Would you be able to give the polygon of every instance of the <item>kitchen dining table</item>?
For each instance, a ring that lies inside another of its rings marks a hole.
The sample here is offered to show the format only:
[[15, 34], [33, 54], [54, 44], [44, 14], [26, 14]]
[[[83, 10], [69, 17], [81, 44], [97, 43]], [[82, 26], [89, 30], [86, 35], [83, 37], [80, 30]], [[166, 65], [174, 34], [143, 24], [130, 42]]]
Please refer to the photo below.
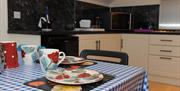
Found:
[[[114, 79], [102, 84], [91, 90], [92, 91], [148, 91], [147, 77], [147, 73], [146, 72], [143, 68], [130, 66], [127, 66], [111, 63], [104, 62], [94, 61], [98, 63], [96, 64], [85, 68], [95, 70], [102, 73], [109, 74], [114, 76]], [[24, 83], [30, 81], [34, 79], [40, 78], [44, 76], [42, 72], [39, 64], [35, 64], [31, 65], [26, 65], [20, 66], [16, 68], [7, 69], [1, 74], [0, 75], [0, 91], [43, 91], [43, 90], [24, 85]]]

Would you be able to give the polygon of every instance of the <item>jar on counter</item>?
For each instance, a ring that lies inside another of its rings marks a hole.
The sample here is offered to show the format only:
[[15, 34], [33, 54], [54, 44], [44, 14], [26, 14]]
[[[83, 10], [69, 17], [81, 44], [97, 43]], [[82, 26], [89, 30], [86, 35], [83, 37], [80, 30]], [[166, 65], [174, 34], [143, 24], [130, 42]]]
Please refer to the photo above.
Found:
[[101, 26], [101, 24], [100, 17], [98, 16], [94, 18], [97, 20], [95, 21], [96, 25], [96, 28], [100, 28]]

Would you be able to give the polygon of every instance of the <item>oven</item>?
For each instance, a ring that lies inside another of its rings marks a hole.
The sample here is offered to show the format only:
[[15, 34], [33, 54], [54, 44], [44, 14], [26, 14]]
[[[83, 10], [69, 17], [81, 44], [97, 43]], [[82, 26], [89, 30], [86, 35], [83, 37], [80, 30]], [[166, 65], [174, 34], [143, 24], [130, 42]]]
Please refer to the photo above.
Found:
[[79, 48], [79, 38], [76, 36], [72, 36], [68, 35], [70, 36], [66, 35], [68, 36], [63, 35], [65, 36], [62, 36], [58, 35], [60, 36], [46, 35], [41, 35], [41, 45], [46, 47], [47, 48], [56, 48], [60, 50], [61, 51], [65, 52], [66, 55], [73, 56], [78, 56]]

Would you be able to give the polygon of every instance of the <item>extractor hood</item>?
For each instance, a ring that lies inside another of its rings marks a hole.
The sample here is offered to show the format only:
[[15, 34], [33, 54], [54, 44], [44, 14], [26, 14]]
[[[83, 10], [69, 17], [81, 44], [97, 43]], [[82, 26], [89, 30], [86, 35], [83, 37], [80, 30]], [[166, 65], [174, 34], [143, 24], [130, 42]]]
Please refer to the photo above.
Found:
[[160, 5], [160, 10], [159, 25], [159, 29], [163, 29], [176, 30], [180, 30], [180, 0], [161, 0]]

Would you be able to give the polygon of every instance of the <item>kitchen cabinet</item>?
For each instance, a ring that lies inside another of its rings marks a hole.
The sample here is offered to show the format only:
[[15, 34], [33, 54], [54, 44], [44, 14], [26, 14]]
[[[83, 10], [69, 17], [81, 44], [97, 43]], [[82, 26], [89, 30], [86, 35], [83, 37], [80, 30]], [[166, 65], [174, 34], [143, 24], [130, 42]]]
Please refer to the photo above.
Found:
[[98, 47], [97, 49], [98, 45], [97, 43], [99, 42], [97, 40], [91, 39], [80, 39], [79, 42], [79, 53], [84, 49], [96, 49], [97, 51]]
[[82, 35], [75, 35], [79, 37], [79, 53], [84, 49], [88, 49], [103, 50], [116, 51], [120, 51], [121, 47], [121, 38], [120, 34], [86, 34]]
[[[121, 35], [119, 34], [85, 34], [81, 35], [75, 35], [79, 37], [79, 55], [81, 51], [85, 49], [103, 50], [114, 51], [120, 51], [121, 49]], [[105, 59], [111, 61], [117, 62], [120, 60], [116, 58], [103, 57], [91, 56], [87, 58], [100, 59]]]
[[149, 44], [149, 60], [148, 64], [149, 78], [151, 80], [165, 83], [170, 84], [176, 85], [180, 86], [180, 36], [178, 35], [150, 35]]
[[107, 35], [101, 35], [100, 37], [100, 41], [99, 39], [100, 44], [99, 47], [100, 45], [99, 50], [105, 50], [116, 51], [120, 51], [121, 49], [121, 35], [119, 34], [107, 34], [109, 35], [105, 34]]
[[157, 75], [162, 76], [175, 78], [180, 79], [180, 58], [173, 57], [161, 56], [152, 56], [152, 55], [148, 58], [150, 59], [149, 66], [149, 73], [153, 75]]
[[147, 70], [148, 68], [148, 44], [149, 36], [144, 34], [122, 34], [122, 51], [127, 53], [129, 57], [129, 65], [134, 66], [142, 67]]

